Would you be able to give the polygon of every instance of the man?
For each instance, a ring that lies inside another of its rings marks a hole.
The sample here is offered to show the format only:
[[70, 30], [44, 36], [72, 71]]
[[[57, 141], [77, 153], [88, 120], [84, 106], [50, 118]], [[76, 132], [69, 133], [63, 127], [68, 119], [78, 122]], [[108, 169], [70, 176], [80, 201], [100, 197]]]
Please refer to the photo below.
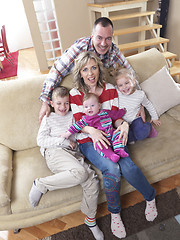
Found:
[[95, 22], [93, 28], [92, 34], [90, 37], [78, 39], [71, 47], [64, 52], [60, 58], [55, 61], [45, 81], [44, 82], [42, 92], [40, 98], [42, 102], [42, 106], [40, 110], [39, 117], [40, 123], [44, 115], [49, 115], [50, 111], [49, 102], [50, 104], [51, 94], [52, 90], [57, 86], [58, 86], [62, 79], [72, 71], [74, 64], [75, 59], [81, 52], [86, 51], [91, 51], [96, 52], [98, 56], [102, 61], [105, 68], [113, 67], [114, 68], [116, 67], [117, 63], [121, 65], [126, 68], [131, 69], [130, 65], [124, 56], [120, 51], [116, 45], [112, 42], [113, 32], [113, 25], [110, 19], [103, 17], [99, 17]]

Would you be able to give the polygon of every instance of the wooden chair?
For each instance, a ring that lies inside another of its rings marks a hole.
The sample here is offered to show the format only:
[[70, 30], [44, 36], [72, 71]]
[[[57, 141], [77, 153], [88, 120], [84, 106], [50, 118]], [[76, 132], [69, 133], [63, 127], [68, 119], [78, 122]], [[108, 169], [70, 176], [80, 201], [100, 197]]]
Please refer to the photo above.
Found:
[[4, 57], [9, 62], [12, 64], [14, 64], [13, 62], [14, 58], [12, 54], [10, 53], [7, 42], [6, 35], [5, 26], [3, 25], [1, 29], [0, 45], [0, 56]]

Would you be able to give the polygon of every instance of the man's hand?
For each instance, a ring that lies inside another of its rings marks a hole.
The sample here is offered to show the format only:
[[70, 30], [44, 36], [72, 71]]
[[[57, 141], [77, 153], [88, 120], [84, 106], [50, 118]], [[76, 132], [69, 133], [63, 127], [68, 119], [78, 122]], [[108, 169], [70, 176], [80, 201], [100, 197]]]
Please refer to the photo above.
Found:
[[39, 118], [40, 124], [42, 120], [45, 115], [48, 117], [50, 113], [50, 106], [47, 104], [49, 103], [43, 102], [39, 113]]

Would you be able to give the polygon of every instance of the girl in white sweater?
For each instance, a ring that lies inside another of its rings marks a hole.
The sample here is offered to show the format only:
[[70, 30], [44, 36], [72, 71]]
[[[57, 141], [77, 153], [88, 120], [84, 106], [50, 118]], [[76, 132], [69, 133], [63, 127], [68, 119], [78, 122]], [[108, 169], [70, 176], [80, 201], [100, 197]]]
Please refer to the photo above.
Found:
[[129, 129], [128, 139], [128, 143], [133, 143], [138, 140], [142, 140], [148, 137], [153, 137], [157, 136], [157, 132], [150, 122], [146, 122], [138, 115], [139, 109], [140, 111], [141, 106], [144, 106], [148, 111], [151, 117], [151, 122], [153, 122], [156, 126], [160, 126], [161, 124], [155, 109], [151, 102], [148, 99], [144, 91], [136, 89], [136, 85], [137, 81], [132, 71], [127, 69], [123, 69], [119, 70], [115, 73], [116, 87], [118, 94], [119, 104], [119, 108], [126, 108], [126, 114], [122, 118], [130, 124]]

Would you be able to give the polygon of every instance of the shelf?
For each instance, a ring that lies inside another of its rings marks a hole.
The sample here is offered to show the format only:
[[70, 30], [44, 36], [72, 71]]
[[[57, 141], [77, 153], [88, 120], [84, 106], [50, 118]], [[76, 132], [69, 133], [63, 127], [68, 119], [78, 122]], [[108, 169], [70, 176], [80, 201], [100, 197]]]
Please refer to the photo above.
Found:
[[154, 38], [142, 41], [133, 42], [119, 45], [118, 46], [121, 51], [124, 51], [138, 48], [150, 46], [162, 44], [170, 42], [169, 41], [169, 39], [167, 39], [159, 37], [160, 38]]

